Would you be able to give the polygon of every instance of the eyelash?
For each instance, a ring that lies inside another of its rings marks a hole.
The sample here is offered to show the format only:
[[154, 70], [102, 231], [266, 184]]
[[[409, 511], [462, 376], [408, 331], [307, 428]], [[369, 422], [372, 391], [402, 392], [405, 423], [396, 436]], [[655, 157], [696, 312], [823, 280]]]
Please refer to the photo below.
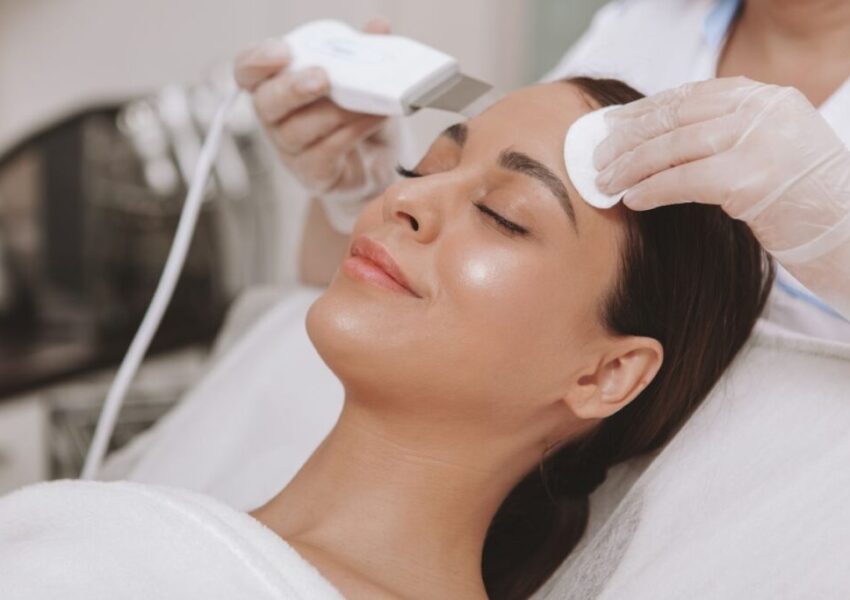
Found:
[[422, 177], [422, 174], [412, 170], [407, 169], [398, 163], [395, 169], [397, 173], [401, 176], [405, 178], [415, 178]]
[[[485, 214], [495, 221], [507, 234], [512, 236], [517, 235], [523, 236], [528, 234], [528, 230], [521, 226], [503, 217], [498, 213], [494, 211], [483, 203], [474, 203], [474, 206], [481, 212]], [[396, 166], [396, 172], [401, 176], [407, 178], [415, 178], [422, 177], [423, 174], [407, 169], [400, 164]]]

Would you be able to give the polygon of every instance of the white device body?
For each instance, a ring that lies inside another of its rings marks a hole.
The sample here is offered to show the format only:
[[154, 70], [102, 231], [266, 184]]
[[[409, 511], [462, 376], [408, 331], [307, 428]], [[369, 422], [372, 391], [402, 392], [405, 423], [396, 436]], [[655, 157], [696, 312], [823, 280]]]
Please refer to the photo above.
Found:
[[363, 33], [341, 22], [332, 20], [319, 20], [302, 25], [285, 36], [294, 57], [290, 67], [294, 71], [316, 66], [323, 68], [327, 73], [331, 83], [330, 98], [338, 105], [351, 111], [385, 115], [406, 115], [414, 111], [413, 102], [427, 92], [459, 76], [460, 68], [456, 59], [444, 53], [405, 37]]

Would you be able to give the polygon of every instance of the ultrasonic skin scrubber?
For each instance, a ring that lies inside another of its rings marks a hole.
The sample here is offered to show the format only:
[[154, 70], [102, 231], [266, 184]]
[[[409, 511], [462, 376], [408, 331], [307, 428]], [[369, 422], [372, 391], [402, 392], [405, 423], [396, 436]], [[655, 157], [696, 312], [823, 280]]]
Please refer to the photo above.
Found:
[[461, 113], [474, 101], [491, 89], [490, 85], [461, 73], [458, 61], [453, 57], [411, 39], [395, 35], [383, 35], [363, 33], [339, 21], [321, 20], [308, 23], [295, 29], [284, 38], [292, 50], [293, 58], [290, 68], [295, 71], [314, 66], [320, 66], [326, 71], [331, 83], [330, 97], [336, 104], [352, 111], [384, 115], [407, 115], [421, 108], [426, 107]]

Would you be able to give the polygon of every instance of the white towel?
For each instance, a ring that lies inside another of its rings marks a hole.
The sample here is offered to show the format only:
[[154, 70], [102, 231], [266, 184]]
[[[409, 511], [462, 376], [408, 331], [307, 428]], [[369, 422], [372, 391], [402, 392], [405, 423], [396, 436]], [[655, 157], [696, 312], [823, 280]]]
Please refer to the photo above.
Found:
[[198, 494], [169, 488], [125, 482], [95, 482], [61, 481], [30, 486], [0, 499], [0, 597], [4, 600], [78, 599], [95, 600], [134, 600], [200, 598], [207, 600], [258, 599], [340, 600], [344, 597], [288, 544], [258, 521], [211, 498]]

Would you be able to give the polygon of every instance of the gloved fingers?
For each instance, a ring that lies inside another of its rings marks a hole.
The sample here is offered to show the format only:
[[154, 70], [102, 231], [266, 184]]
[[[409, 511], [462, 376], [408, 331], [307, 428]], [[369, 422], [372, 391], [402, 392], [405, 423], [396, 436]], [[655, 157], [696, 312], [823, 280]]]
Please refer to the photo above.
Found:
[[353, 122], [363, 115], [343, 109], [326, 98], [322, 98], [305, 107], [299, 109], [271, 128], [270, 133], [276, 145], [283, 153], [296, 154], [303, 151], [340, 128]]
[[660, 106], [680, 104], [696, 96], [711, 95], [719, 94], [724, 95], [740, 90], [749, 89], [760, 85], [759, 83], [744, 77], [726, 77], [694, 82], [690, 82], [635, 101], [610, 111], [605, 116], [611, 123], [621, 119], [632, 119], [656, 111]]
[[324, 70], [318, 67], [312, 67], [298, 72], [286, 71], [282, 72], [260, 84], [252, 95], [256, 112], [261, 121], [267, 125], [273, 125], [293, 112], [325, 96], [330, 88], [328, 77]]
[[372, 135], [384, 125], [384, 117], [369, 115], [363, 115], [348, 125], [340, 128], [314, 144], [309, 150], [297, 155], [284, 155], [283, 158], [306, 186], [317, 193], [325, 192], [336, 183], [349, 154], [356, 151], [357, 144]]
[[376, 133], [384, 124], [386, 117], [373, 115], [363, 115], [346, 126], [342, 127], [314, 145], [314, 149], [330, 155], [341, 155], [346, 154], [352, 150], [362, 141]]
[[639, 183], [645, 179], [666, 169], [715, 155], [732, 148], [736, 141], [740, 127], [740, 118], [733, 114], [680, 127], [646, 141], [621, 155], [606, 167], [597, 177], [596, 184], [600, 191], [607, 194], [615, 194]]
[[627, 191], [623, 198], [623, 203], [632, 210], [647, 210], [663, 206], [692, 202], [721, 205], [727, 196], [727, 191], [724, 187], [727, 175], [724, 162], [709, 158], [705, 158], [658, 172]]
[[290, 63], [291, 55], [288, 45], [282, 39], [270, 38], [262, 42], [253, 45], [243, 51], [237, 56], [234, 66], [234, 77], [238, 85], [249, 92], [253, 92], [259, 84], [279, 73]]
[[603, 170], [619, 157], [649, 140], [693, 124], [714, 119], [735, 113], [742, 93], [749, 93], [753, 88], [747, 88], [747, 92], [742, 87], [730, 92], [709, 92], [681, 98], [682, 102], [661, 103], [652, 110], [644, 111], [631, 117], [618, 117], [611, 119], [608, 115], [618, 111], [618, 108], [605, 114], [609, 129], [609, 135], [594, 149], [594, 165], [598, 170]]

